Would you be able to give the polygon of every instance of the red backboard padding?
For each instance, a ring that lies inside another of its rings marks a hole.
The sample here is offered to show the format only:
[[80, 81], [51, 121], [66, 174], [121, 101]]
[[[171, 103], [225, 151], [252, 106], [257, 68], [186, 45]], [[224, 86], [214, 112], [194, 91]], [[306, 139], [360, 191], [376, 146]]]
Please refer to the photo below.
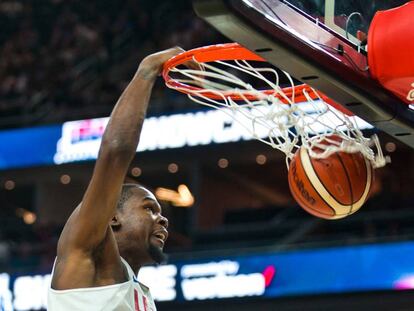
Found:
[[414, 104], [414, 1], [410, 1], [402, 6], [389, 10], [377, 12], [370, 26], [368, 37], [368, 59], [371, 76], [378, 80], [384, 87], [392, 92], [408, 104]]

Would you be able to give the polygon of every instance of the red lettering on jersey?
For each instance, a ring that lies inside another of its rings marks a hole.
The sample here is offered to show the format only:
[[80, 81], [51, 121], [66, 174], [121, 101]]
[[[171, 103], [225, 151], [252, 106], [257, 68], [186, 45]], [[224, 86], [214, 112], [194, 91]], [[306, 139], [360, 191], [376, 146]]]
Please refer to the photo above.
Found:
[[145, 296], [143, 296], [144, 311], [147, 311], [147, 300]]
[[[135, 307], [135, 311], [140, 311], [139, 306], [139, 300], [138, 291], [134, 289], [134, 299]], [[145, 304], [144, 307], [145, 309]]]

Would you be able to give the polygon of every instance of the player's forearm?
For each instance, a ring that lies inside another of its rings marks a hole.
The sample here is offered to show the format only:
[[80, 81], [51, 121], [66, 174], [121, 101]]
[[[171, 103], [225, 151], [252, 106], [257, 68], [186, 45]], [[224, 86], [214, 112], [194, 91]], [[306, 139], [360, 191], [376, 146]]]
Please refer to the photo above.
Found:
[[[109, 153], [113, 156], [120, 155], [125, 161], [131, 160], [135, 153], [146, 112], [153, 85], [157, 76], [157, 72], [151, 67], [141, 64], [137, 72], [132, 80], [119, 99], [111, 114], [110, 120], [108, 124], [102, 140], [100, 155]], [[129, 162], [124, 164], [128, 166]]]

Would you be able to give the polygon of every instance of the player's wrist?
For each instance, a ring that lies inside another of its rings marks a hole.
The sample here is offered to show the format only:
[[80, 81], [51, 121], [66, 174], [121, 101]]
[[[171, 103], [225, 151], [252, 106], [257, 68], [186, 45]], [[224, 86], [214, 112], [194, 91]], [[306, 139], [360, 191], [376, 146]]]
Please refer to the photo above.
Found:
[[164, 63], [174, 56], [184, 51], [184, 50], [179, 47], [174, 47], [169, 49], [152, 54], [144, 58], [141, 63], [137, 72], [137, 75], [147, 80], [151, 80], [151, 79], [155, 80], [161, 73]]
[[140, 78], [144, 80], [151, 81], [155, 81], [158, 76], [160, 71], [157, 66], [152, 65], [154, 64], [149, 64], [143, 61], [140, 65], [136, 73], [134, 78]]

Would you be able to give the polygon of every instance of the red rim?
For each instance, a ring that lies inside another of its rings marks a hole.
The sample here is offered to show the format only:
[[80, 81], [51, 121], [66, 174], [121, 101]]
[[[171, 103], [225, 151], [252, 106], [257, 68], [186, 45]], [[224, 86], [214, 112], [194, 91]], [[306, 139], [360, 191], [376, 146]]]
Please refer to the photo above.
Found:
[[[183, 64], [194, 59], [198, 62], [202, 63], [218, 61], [238, 60], [257, 61], [266, 62], [266, 60], [237, 43], [227, 43], [207, 46], [194, 49], [187, 51], [173, 57], [164, 64], [162, 75], [167, 86], [183, 93], [196, 96], [195, 92], [214, 100], [222, 100], [224, 96], [235, 101], [244, 100], [245, 98], [249, 100], [256, 100], [259, 98], [252, 94], [246, 93], [242, 96], [232, 91], [220, 91], [221, 96], [216, 92], [212, 92], [202, 88], [182, 83], [175, 80], [169, 75], [171, 69]], [[303, 92], [305, 89], [311, 98], [315, 100], [320, 98], [338, 110], [351, 117], [353, 113], [320, 92], [317, 95], [310, 86], [306, 84], [302, 84], [294, 87], [283, 88], [282, 90], [290, 100], [294, 91], [294, 103], [308, 101]], [[262, 94], [275, 96], [284, 104], [290, 103], [287, 100], [273, 89], [259, 90]]]

